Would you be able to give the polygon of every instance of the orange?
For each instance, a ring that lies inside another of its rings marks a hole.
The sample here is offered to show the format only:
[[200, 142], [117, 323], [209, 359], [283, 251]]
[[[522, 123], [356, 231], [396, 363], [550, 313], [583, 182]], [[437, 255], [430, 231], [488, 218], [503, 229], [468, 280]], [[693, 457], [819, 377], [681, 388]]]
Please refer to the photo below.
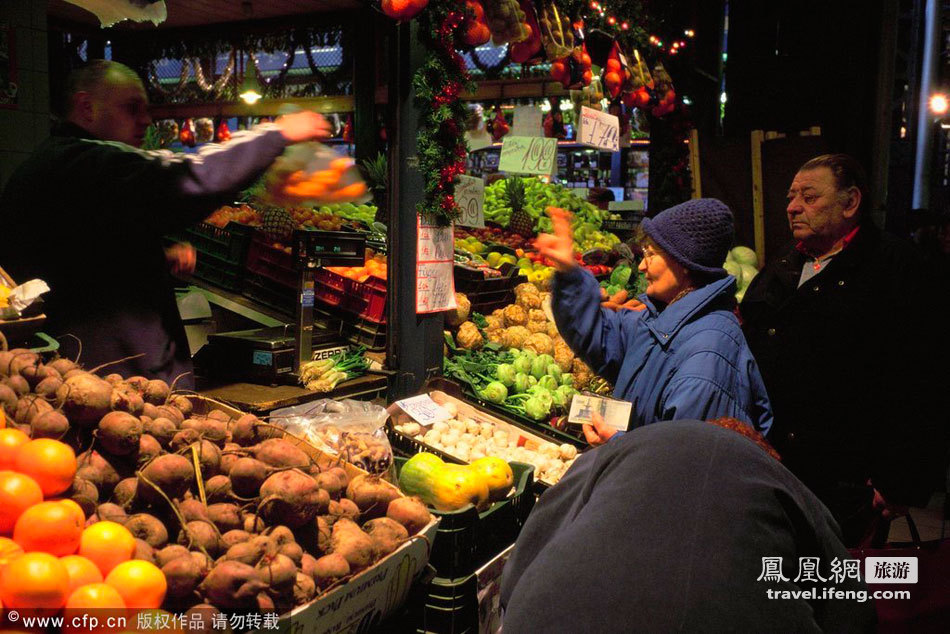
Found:
[[85, 526], [86, 518], [85, 514], [81, 507], [74, 500], [68, 499], [56, 499], [58, 500], [53, 500], [65, 505], [76, 513], [82, 526]]
[[105, 582], [117, 590], [129, 608], [158, 608], [164, 599], [167, 588], [167, 583], [163, 572], [153, 564], [140, 560], [131, 560], [119, 564], [107, 575]]
[[0, 600], [7, 609], [13, 608], [20, 610], [26, 608], [49, 611], [56, 611], [63, 607], [69, 595], [69, 577], [66, 569], [59, 559], [47, 553], [30, 552], [20, 556], [8, 564], [0, 573]]
[[84, 524], [71, 506], [58, 501], [48, 501], [33, 505], [21, 514], [14, 527], [13, 538], [26, 552], [39, 551], [58, 556], [74, 554], [78, 548]]
[[82, 532], [79, 549], [79, 554], [93, 562], [104, 576], [119, 564], [132, 559], [136, 549], [136, 540], [130, 531], [120, 524], [109, 521], [100, 521], [88, 527]]
[[70, 589], [71, 592], [82, 586], [89, 584], [102, 583], [103, 579], [103, 575], [94, 562], [85, 557], [78, 555], [70, 555], [60, 558], [60, 560], [66, 568], [69, 575]]
[[4, 537], [0, 537], [0, 571], [2, 571], [3, 567], [20, 555], [24, 553], [23, 549], [11, 539]]
[[73, 449], [64, 443], [51, 439], [44, 438], [33, 440], [18, 447], [14, 456], [14, 469], [31, 476], [40, 486], [45, 496], [50, 496], [58, 494], [68, 489], [71, 485], [77, 469], [77, 461]]
[[6, 418], [5, 411], [1, 406], [0, 409], [0, 429], [4, 429], [6, 426]]
[[80, 610], [126, 608], [125, 603], [121, 595], [111, 586], [105, 583], [99, 582], [81, 586], [72, 592], [66, 601], [65, 608], [68, 616], [70, 610], [75, 610], [78, 614]]
[[14, 462], [13, 460], [16, 448], [30, 441], [30, 437], [18, 429], [12, 428], [0, 429], [0, 469], [12, 469]]
[[40, 486], [33, 479], [26, 475], [12, 471], [0, 471], [0, 534], [8, 534], [12, 532], [17, 520], [24, 511], [43, 500], [43, 495]]

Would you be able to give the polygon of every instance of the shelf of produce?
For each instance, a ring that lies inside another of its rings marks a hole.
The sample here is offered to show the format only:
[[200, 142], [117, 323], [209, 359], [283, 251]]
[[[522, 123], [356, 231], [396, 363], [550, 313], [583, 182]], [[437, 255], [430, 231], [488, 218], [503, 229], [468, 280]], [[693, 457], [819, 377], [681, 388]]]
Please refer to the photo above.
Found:
[[276, 409], [284, 408], [324, 398], [357, 398], [368, 401], [386, 391], [388, 384], [387, 377], [377, 374], [368, 374], [339, 384], [333, 392], [325, 393], [311, 391], [299, 386], [289, 385], [268, 386], [248, 383], [233, 383], [212, 388], [200, 392], [204, 396], [228, 403], [242, 410], [260, 415], [265, 415]]

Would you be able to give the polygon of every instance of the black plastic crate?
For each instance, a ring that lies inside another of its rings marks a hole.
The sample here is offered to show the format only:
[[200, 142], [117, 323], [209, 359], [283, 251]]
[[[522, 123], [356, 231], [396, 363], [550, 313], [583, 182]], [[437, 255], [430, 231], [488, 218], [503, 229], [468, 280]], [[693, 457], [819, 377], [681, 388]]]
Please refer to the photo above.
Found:
[[244, 275], [244, 265], [229, 262], [215, 255], [197, 250], [195, 268], [192, 275], [196, 278], [210, 283], [226, 290], [237, 292], [241, 291]]
[[[486, 510], [480, 513], [471, 504], [457, 511], [439, 511], [430, 509], [433, 514], [441, 518], [432, 549], [429, 562], [436, 570], [440, 577], [455, 578], [470, 574], [496, 556], [516, 540], [536, 501], [533, 490], [534, 480], [534, 466], [524, 463], [510, 462], [514, 476], [515, 493], [503, 500], [495, 502]], [[397, 474], [408, 459], [396, 456], [395, 463]], [[406, 436], [392, 430], [389, 437]], [[414, 443], [423, 450], [432, 451], [420, 443]], [[452, 463], [461, 462], [453, 458]]]
[[280, 313], [291, 317], [295, 315], [297, 293], [296, 289], [276, 284], [268, 278], [260, 274], [248, 272], [241, 284], [240, 291], [242, 295], [261, 305]]
[[520, 283], [527, 281], [525, 277], [520, 275], [518, 267], [507, 262], [499, 270], [502, 275], [494, 277], [487, 277], [480, 271], [456, 264], [454, 268], [454, 275], [456, 290], [467, 294], [512, 289]]
[[314, 307], [314, 313], [315, 323], [330, 331], [335, 332], [354, 345], [362, 345], [372, 352], [384, 351], [386, 347], [387, 327], [385, 323], [381, 324], [343, 312], [339, 308], [325, 304], [317, 297]]
[[225, 227], [219, 227], [206, 222], [200, 222], [177, 233], [174, 237], [180, 241], [186, 241], [191, 243], [199, 253], [210, 255], [215, 257], [226, 263], [243, 266], [250, 241], [254, 231], [254, 227], [230, 221]]
[[463, 634], [477, 632], [479, 627], [478, 602], [477, 592], [478, 586], [476, 575], [472, 574], [459, 578], [436, 577], [428, 584], [428, 592], [423, 613], [423, 619], [417, 631], [421, 633], [442, 634]]

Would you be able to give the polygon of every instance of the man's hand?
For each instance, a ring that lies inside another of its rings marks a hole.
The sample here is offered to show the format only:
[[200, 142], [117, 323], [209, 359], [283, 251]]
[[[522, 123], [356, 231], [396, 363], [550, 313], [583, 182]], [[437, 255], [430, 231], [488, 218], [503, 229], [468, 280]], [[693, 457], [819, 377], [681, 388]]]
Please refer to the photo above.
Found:
[[165, 249], [166, 260], [173, 275], [180, 276], [187, 276], [194, 272], [196, 263], [196, 249], [189, 243], [177, 243]]
[[571, 216], [570, 212], [559, 208], [548, 207], [547, 212], [552, 221], [554, 234], [540, 234], [535, 242], [535, 246], [541, 255], [546, 257], [554, 263], [556, 269], [560, 272], [566, 272], [578, 265], [574, 258], [572, 229], [570, 224]]
[[874, 488], [874, 495], [872, 504], [873, 508], [879, 512], [884, 519], [890, 520], [908, 514], [908, 508], [904, 506], [900, 506], [888, 503], [878, 490]]
[[586, 440], [589, 444], [595, 447], [604, 444], [617, 433], [617, 430], [607, 425], [601, 415], [596, 412], [592, 412], [592, 424], [583, 423], [583, 429]]
[[331, 134], [331, 127], [328, 121], [320, 114], [308, 111], [283, 115], [277, 119], [276, 123], [281, 133], [289, 142], [294, 143], [329, 138]]

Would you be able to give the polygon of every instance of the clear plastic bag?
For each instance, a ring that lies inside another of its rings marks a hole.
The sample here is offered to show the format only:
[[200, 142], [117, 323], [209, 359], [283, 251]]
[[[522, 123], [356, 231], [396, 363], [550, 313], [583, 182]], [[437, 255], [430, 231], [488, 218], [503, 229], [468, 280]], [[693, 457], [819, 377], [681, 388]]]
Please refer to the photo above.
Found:
[[393, 452], [384, 428], [388, 415], [386, 408], [367, 402], [347, 399], [339, 401], [331, 399], [322, 399], [313, 402], [273, 411], [269, 419], [270, 423], [306, 440], [328, 454], [339, 458], [370, 473], [381, 476], [389, 474], [393, 461]]
[[371, 195], [353, 159], [343, 156], [317, 141], [292, 145], [274, 163], [265, 174], [266, 190], [275, 204], [285, 203], [320, 205], [342, 203], [361, 203], [371, 199]]

